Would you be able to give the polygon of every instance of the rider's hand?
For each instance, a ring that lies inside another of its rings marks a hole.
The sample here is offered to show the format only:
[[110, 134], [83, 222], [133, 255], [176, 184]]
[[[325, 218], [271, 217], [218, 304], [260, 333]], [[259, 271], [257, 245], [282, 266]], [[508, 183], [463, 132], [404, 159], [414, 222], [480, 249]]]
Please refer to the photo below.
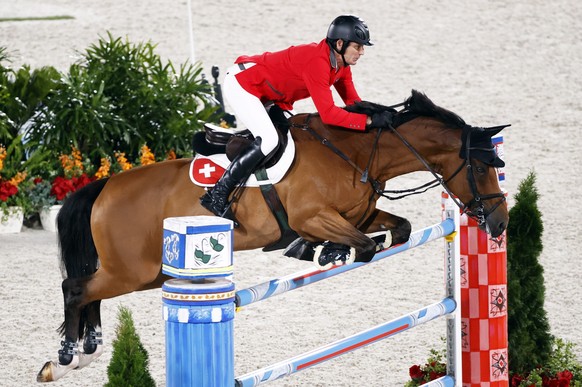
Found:
[[392, 123], [393, 117], [392, 113], [391, 113], [387, 111], [382, 111], [384, 112], [374, 113], [371, 117], [371, 121], [369, 125], [368, 124], [368, 128], [388, 128]]

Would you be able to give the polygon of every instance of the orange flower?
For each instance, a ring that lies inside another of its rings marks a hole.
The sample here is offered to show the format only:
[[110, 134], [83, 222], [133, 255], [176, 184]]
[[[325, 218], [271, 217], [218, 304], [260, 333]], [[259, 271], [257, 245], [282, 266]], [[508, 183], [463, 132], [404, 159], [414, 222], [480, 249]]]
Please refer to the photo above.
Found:
[[10, 183], [15, 186], [18, 187], [20, 183], [26, 179], [27, 173], [28, 172], [17, 172], [17, 173], [13, 178], [9, 180]]
[[132, 165], [127, 159], [124, 152], [115, 152], [115, 156], [117, 160], [117, 161], [121, 167], [122, 171], [125, 171], [130, 169], [133, 167]]
[[173, 151], [175, 150], [170, 150], [167, 155], [167, 160], [175, 160], [177, 157], [175, 152]]
[[141, 154], [140, 161], [141, 165], [147, 165], [155, 163], [155, 157], [154, 155], [151, 151], [147, 144], [144, 144], [141, 148], [140, 152]]
[[72, 150], [70, 155], [62, 154], [59, 156], [59, 160], [64, 171], [66, 175], [71, 177], [74, 176], [80, 176], [83, 172], [84, 167], [83, 167], [81, 154], [79, 150], [72, 146]]
[[0, 172], [3, 168], [4, 166], [4, 161], [7, 156], [7, 152], [5, 147], [4, 146], [0, 146]]
[[105, 157], [104, 157], [102, 158], [101, 159], [101, 163], [99, 168], [95, 174], [96, 179], [101, 179], [109, 176], [109, 173], [111, 165], [109, 158]]
[[83, 171], [83, 167], [81, 153], [79, 150], [74, 147], [72, 147], [72, 151], [71, 156], [73, 163], [73, 167], [77, 170], [81, 172]]

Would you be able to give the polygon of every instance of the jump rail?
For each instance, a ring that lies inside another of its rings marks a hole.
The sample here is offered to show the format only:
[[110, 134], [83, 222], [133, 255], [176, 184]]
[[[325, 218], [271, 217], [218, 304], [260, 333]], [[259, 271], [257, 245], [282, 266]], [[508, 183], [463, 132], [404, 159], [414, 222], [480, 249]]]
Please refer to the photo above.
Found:
[[287, 376], [347, 353], [392, 336], [416, 326], [446, 315], [448, 319], [447, 324], [447, 375], [431, 382], [426, 386], [460, 386], [462, 365], [461, 354], [460, 295], [460, 269], [459, 242], [456, 236], [460, 219], [458, 211], [452, 202], [445, 202], [445, 220], [438, 224], [413, 232], [406, 243], [378, 252], [369, 263], [356, 263], [349, 265], [339, 266], [323, 271], [309, 269], [287, 276], [271, 280], [236, 292], [235, 301], [237, 307], [245, 306], [319, 281], [369, 264], [419, 246], [442, 237], [446, 237], [445, 266], [445, 289], [447, 298], [383, 324], [294, 357], [235, 378], [235, 387], [251, 387]]
[[450, 298], [446, 298], [441, 301], [418, 310], [367, 330], [289, 359], [244, 375], [235, 379], [236, 387], [253, 387], [262, 383], [278, 379], [319, 364], [323, 362], [397, 334], [416, 326], [453, 312], [456, 308], [456, 302]]
[[315, 269], [308, 269], [289, 275], [271, 280], [236, 292], [235, 302], [237, 307], [242, 307], [308, 285], [369, 264], [422, 245], [439, 238], [452, 234], [455, 230], [455, 224], [453, 220], [449, 218], [438, 224], [411, 233], [409, 240], [402, 244], [388, 248], [378, 252], [371, 261], [367, 263], [357, 262], [349, 265], [339, 266], [335, 266], [327, 270], [322, 271]]

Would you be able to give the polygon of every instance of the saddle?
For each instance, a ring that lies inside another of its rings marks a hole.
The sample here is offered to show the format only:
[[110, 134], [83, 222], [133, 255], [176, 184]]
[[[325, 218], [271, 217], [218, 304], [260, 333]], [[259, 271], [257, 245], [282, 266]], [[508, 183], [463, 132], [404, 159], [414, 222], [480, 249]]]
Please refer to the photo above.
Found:
[[[211, 123], [204, 123], [204, 131], [195, 133], [193, 140], [193, 148], [196, 153], [201, 155], [208, 156], [219, 154], [225, 154], [230, 162], [247, 146], [254, 141], [254, 137], [248, 129], [224, 128], [218, 125]], [[286, 149], [289, 142], [289, 130], [291, 126], [286, 116], [287, 112], [283, 110], [276, 104], [269, 108], [268, 114], [276, 129], [278, 137], [278, 144], [274, 151], [269, 154], [264, 161], [257, 169], [263, 167], [266, 169], [273, 167], [281, 158]]]
[[[279, 140], [278, 145], [264, 160], [244, 184], [245, 187], [260, 187], [262, 195], [278, 223], [281, 233], [280, 240], [264, 248], [264, 252], [285, 248], [299, 236], [288, 226], [288, 217], [274, 186], [278, 182], [282, 179], [290, 167], [294, 159], [295, 149], [290, 130], [291, 126], [287, 119], [286, 112], [276, 105], [272, 105], [268, 112], [275, 126]], [[205, 123], [203, 131], [197, 132], [193, 139], [193, 145], [196, 155], [190, 166], [190, 177], [193, 183], [200, 186], [209, 187], [213, 186], [223, 174], [230, 163], [242, 150], [254, 141], [252, 133], [247, 129], [242, 130], [222, 127], [211, 123]]]

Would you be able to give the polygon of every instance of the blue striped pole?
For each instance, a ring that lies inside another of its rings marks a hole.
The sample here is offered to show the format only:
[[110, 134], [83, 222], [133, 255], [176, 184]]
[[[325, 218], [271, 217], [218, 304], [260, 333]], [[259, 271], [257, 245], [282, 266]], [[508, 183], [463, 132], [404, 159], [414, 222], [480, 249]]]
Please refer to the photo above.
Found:
[[187, 386], [210, 387], [231, 387], [234, 379], [234, 364], [233, 321], [235, 312], [234, 303], [234, 283], [226, 279], [214, 279], [193, 280], [175, 279], [166, 281], [162, 287], [163, 309], [166, 338], [166, 385], [170, 387]]
[[236, 292], [236, 303], [237, 307], [241, 307], [317, 282], [380, 260], [424, 244], [435, 239], [449, 235], [455, 231], [455, 225], [453, 219], [446, 219], [440, 223], [411, 233], [409, 240], [405, 243], [378, 252], [369, 263], [356, 262], [350, 265], [336, 266], [324, 271], [308, 269], [283, 277], [271, 280]]
[[455, 379], [452, 377], [447, 375], [429, 382], [423, 385], [423, 386], [428, 387], [455, 387]]
[[243, 387], [256, 386], [265, 382], [272, 381], [292, 374], [344, 354], [394, 335], [452, 312], [456, 309], [456, 302], [450, 298], [446, 298], [441, 301], [430, 305], [426, 307], [370, 329], [292, 358], [252, 372], [235, 379], [236, 387]]

